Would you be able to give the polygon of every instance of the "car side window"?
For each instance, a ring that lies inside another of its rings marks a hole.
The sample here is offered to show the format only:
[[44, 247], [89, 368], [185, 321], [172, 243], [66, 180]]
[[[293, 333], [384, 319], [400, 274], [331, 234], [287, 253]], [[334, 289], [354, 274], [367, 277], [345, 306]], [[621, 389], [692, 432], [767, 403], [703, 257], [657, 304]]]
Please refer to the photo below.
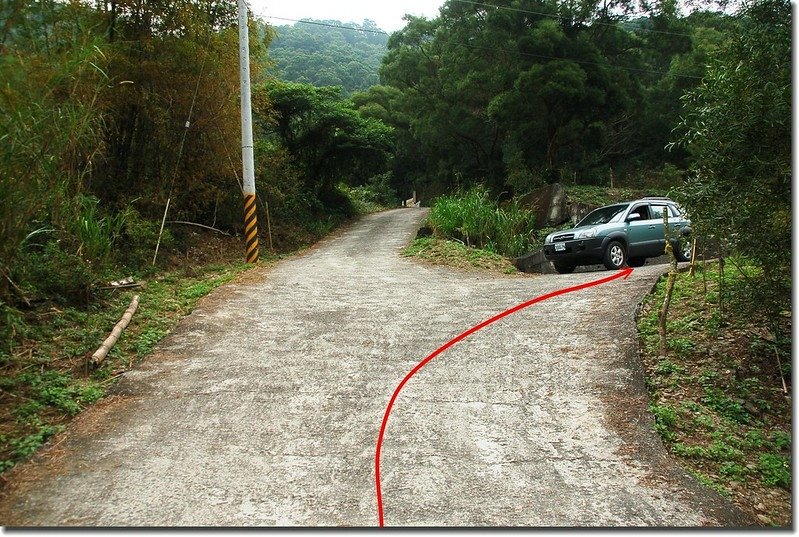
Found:
[[663, 213], [666, 209], [666, 205], [651, 205], [650, 208], [651, 214], [651, 218], [654, 219], [663, 220]]
[[639, 214], [641, 220], [647, 220], [650, 218], [649, 215], [648, 207], [645, 203], [636, 207], [630, 211], [630, 214]]

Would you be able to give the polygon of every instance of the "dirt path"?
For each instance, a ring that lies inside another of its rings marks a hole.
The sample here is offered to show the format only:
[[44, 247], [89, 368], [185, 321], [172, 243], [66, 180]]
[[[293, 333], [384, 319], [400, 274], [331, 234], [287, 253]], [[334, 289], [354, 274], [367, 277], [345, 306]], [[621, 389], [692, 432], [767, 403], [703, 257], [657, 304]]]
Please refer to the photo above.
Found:
[[[10, 472], [13, 480], [0, 501], [0, 522], [4, 525], [160, 525], [342, 525], [371, 526], [377, 523], [373, 465], [376, 436], [389, 397], [402, 377], [431, 351], [464, 330], [505, 309], [546, 292], [609, 275], [587, 272], [568, 276], [496, 277], [425, 266], [397, 256], [424, 217], [424, 210], [401, 209], [367, 217], [340, 236], [302, 256], [286, 260], [251, 282], [225, 286], [209, 296], [143, 364], [125, 375], [116, 394], [85, 413], [33, 461]], [[386, 525], [653, 526], [737, 525], [749, 522], [737, 511], [666, 462], [658, 440], [652, 435], [636, 355], [633, 308], [655, 281], [663, 267], [637, 268], [630, 278], [546, 301], [493, 324], [436, 358], [408, 383], [395, 405], [386, 433], [382, 469]]]

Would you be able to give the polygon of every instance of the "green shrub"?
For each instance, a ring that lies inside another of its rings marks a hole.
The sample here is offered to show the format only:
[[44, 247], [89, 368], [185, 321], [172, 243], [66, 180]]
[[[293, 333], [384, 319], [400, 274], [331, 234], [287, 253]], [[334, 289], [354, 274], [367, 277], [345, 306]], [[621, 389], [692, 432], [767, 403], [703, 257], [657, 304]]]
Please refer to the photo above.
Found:
[[791, 435], [779, 430], [772, 433], [771, 438], [774, 444], [777, 449], [790, 449], [791, 445]]
[[[12, 440], [10, 443], [12, 450], [12, 454], [19, 459], [27, 457], [34, 453], [47, 439], [63, 430], [63, 426], [41, 426], [37, 432], [18, 439]], [[3, 466], [10, 467], [14, 465], [13, 461], [2, 461]]]
[[763, 483], [769, 486], [778, 486], [789, 489], [791, 481], [791, 470], [789, 462], [787, 458], [779, 455], [771, 454], [762, 454], [759, 460], [758, 469], [761, 474]]
[[108, 261], [114, 245], [120, 234], [124, 225], [125, 212], [114, 215], [103, 215], [99, 208], [99, 199], [95, 197], [78, 195], [75, 199], [77, 216], [70, 233], [79, 240], [79, 244], [77, 252], [84, 260], [97, 266], [104, 266]]
[[439, 197], [431, 208], [429, 223], [439, 236], [464, 242], [470, 246], [483, 249], [509, 257], [519, 257], [535, 247], [535, 241], [532, 234], [535, 222], [534, 214], [530, 211], [521, 208], [515, 200], [500, 207], [493, 201], [486, 187], [478, 186], [464, 193]]
[[102, 389], [91, 383], [76, 383], [69, 375], [54, 370], [50, 370], [43, 373], [25, 373], [19, 377], [18, 381], [29, 385], [31, 389], [31, 407], [20, 410], [21, 414], [18, 418], [30, 418], [45, 405], [56, 408], [71, 415], [77, 414], [83, 406], [94, 402], [102, 396]]
[[21, 312], [0, 300], [0, 366], [4, 365], [6, 357], [4, 353], [10, 352], [13, 346], [15, 337], [25, 332], [25, 326], [22, 314]]
[[[157, 242], [161, 223], [155, 220], [145, 220], [135, 208], [129, 206], [122, 211], [119, 218], [122, 222], [118, 243], [120, 250], [124, 250], [124, 262], [135, 267], [144, 267], [151, 263]], [[160, 248], [165, 249], [174, 244], [175, 240], [169, 229], [165, 228], [161, 237]], [[117, 258], [122, 257], [118, 254]]]
[[654, 416], [655, 422], [654, 429], [667, 441], [672, 441], [676, 438], [672, 429], [677, 424], [678, 415], [675, 409], [668, 405], [650, 405], [649, 409]]
[[36, 296], [49, 298], [57, 302], [69, 304], [85, 304], [89, 287], [95, 280], [94, 267], [82, 257], [73, 251], [67, 251], [63, 249], [64, 241], [50, 241], [41, 248], [37, 248], [27, 252], [20, 258], [20, 281]]

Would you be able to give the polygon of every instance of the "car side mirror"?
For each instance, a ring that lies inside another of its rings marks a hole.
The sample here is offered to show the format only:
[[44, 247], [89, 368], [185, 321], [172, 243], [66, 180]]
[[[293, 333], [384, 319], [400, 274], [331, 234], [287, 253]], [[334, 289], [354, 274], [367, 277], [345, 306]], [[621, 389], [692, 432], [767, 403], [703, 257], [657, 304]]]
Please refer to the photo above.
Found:
[[632, 213], [627, 216], [626, 221], [629, 222], [636, 220], [640, 220], [641, 219], [641, 215], [638, 213]]

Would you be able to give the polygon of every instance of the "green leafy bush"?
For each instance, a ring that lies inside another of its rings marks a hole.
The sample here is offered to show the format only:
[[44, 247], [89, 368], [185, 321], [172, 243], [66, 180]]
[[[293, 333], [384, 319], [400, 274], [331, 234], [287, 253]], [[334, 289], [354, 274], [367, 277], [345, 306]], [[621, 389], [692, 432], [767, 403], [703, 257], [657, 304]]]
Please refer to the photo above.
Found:
[[762, 0], [746, 4], [739, 14], [738, 30], [711, 56], [707, 72], [700, 85], [685, 95], [679, 143], [695, 157], [691, 172], [685, 183], [672, 194], [687, 210], [697, 235], [720, 244], [721, 249], [741, 254], [762, 268], [762, 277], [744, 279], [737, 287], [746, 291], [747, 299], [740, 302], [753, 311], [764, 312], [774, 319], [783, 310], [789, 309], [791, 292], [792, 232], [791, 190], [792, 186], [791, 115], [792, 76], [791, 63], [791, 3], [786, 0]]
[[759, 460], [758, 469], [761, 474], [764, 484], [771, 486], [778, 486], [789, 489], [791, 481], [791, 470], [789, 462], [787, 458], [780, 455], [770, 454], [762, 454]]
[[95, 280], [94, 267], [75, 251], [68, 251], [64, 249], [65, 243], [61, 241], [49, 241], [42, 247], [27, 251], [21, 260], [19, 278], [36, 297], [46, 297], [61, 303], [78, 304], [85, 304], [89, 287]]
[[73, 236], [79, 241], [78, 252], [87, 262], [102, 266], [107, 263], [112, 252], [114, 244], [119, 237], [125, 223], [126, 211], [111, 215], [103, 215], [99, 207], [100, 200], [96, 197], [79, 195], [75, 199], [77, 206], [77, 216], [71, 230]]
[[[45, 405], [59, 409], [71, 415], [77, 414], [83, 406], [94, 402], [102, 396], [102, 389], [90, 382], [75, 382], [70, 375], [53, 370], [49, 370], [42, 373], [25, 373], [18, 378], [18, 382], [26, 383], [31, 387], [32, 401], [40, 405]], [[28, 409], [28, 414], [32, 415], [42, 407]]]
[[439, 236], [462, 241], [472, 246], [510, 257], [519, 257], [535, 247], [534, 239], [532, 234], [535, 222], [534, 212], [520, 208], [515, 199], [501, 207], [493, 200], [485, 187], [479, 186], [459, 194], [439, 197], [431, 208], [429, 224]]

